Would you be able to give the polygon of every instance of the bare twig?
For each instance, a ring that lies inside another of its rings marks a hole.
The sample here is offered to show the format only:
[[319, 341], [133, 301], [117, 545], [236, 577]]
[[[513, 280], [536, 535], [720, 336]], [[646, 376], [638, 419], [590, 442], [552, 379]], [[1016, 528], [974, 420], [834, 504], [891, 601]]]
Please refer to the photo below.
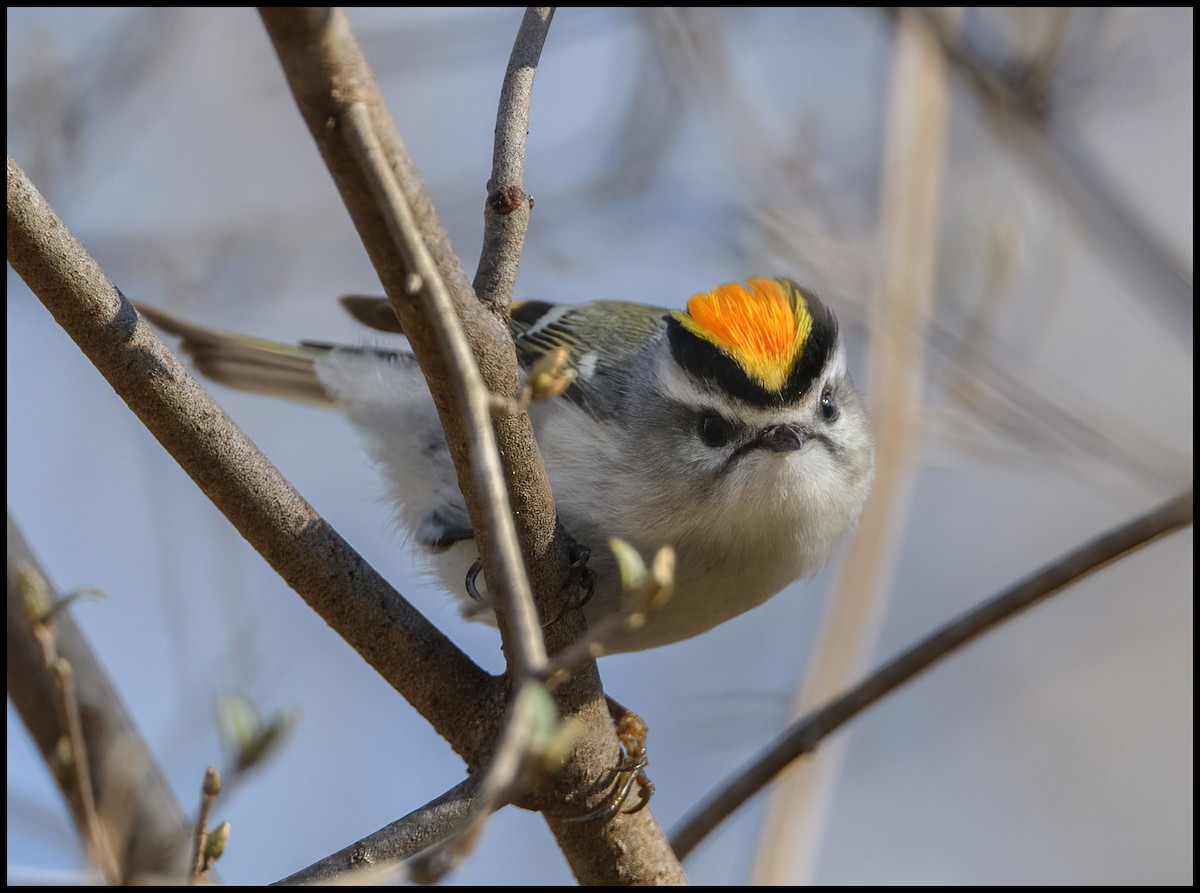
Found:
[[488, 195], [485, 205], [485, 228], [480, 260], [473, 284], [476, 293], [481, 301], [505, 319], [517, 277], [522, 250], [533, 201], [524, 191], [525, 145], [529, 127], [529, 110], [536, 68], [554, 12], [554, 7], [531, 7], [526, 9], [510, 58], [501, 91], [496, 124], [492, 174], [487, 186]]
[[[421, 299], [438, 335], [443, 355], [450, 359], [449, 370], [458, 405], [463, 409], [471, 468], [482, 505], [491, 553], [483, 555], [486, 568], [490, 568], [491, 597], [495, 600], [511, 676], [524, 686], [545, 668], [547, 657], [538, 616], [525, 572], [492, 425], [490, 395], [481, 378], [457, 317], [447, 287], [425, 246], [408, 203], [386, 162], [365, 106], [356, 103], [347, 110], [345, 122], [350, 144], [379, 206], [396, 248], [412, 271], [406, 282], [407, 297]], [[521, 710], [523, 687], [512, 697], [504, 729], [484, 768], [473, 814], [460, 830], [422, 857], [410, 870], [421, 882], [433, 883], [457, 866], [472, 848], [487, 817], [505, 803], [522, 775], [530, 720]]]
[[[27, 609], [22, 603], [22, 579], [33, 573], [46, 588], [43, 601], [53, 615], [53, 645], [56, 655], [70, 662], [73, 681], [71, 698], [77, 708], [84, 757], [74, 760], [91, 780], [92, 816], [99, 816], [117, 866], [119, 883], [184, 878], [188, 855], [185, 817], [149, 750], [69, 612], [53, 609], [60, 604], [10, 515], [7, 530], [7, 691], [44, 759], [52, 763], [65, 732], [62, 714], [55, 707], [55, 682], [45, 660], [45, 650], [27, 619]], [[87, 834], [82, 804], [75, 785], [54, 773], [79, 829]]]
[[471, 811], [461, 826], [450, 835], [410, 861], [408, 868], [413, 879], [422, 884], [435, 883], [457, 867], [474, 847], [488, 817], [521, 793], [521, 785], [531, 772], [546, 772], [550, 767], [541, 759], [549, 748], [556, 748], [550, 739], [561, 736], [564, 727], [559, 724], [553, 700], [541, 684], [532, 680], [522, 682], [511, 698], [504, 731], [488, 764], [481, 772]]
[[429, 721], [469, 762], [484, 753], [490, 730], [478, 719], [496, 709], [500, 686], [410, 605], [313, 510], [193, 379], [67, 229], [10, 157], [7, 169], [8, 261], [156, 438], [243, 535], [308, 603]]
[[190, 879], [193, 884], [203, 880], [211, 866], [206, 857], [209, 835], [207, 825], [212, 806], [221, 789], [220, 775], [214, 767], [210, 766], [206, 770], [201, 790], [200, 804], [193, 831], [193, 842], [192, 863]]
[[[544, 771], [562, 759], [575, 729], [569, 724], [559, 724], [553, 702], [541, 684], [527, 680], [511, 700], [505, 728], [489, 765], [434, 801], [335, 854], [277, 883], [281, 885], [351, 882], [357, 883], [401, 879], [433, 884], [455, 868], [473, 847], [487, 817], [505, 804], [519, 789], [519, 781], [528, 769]], [[361, 875], [364, 867], [380, 874]]]
[[[57, 708], [64, 733], [59, 743], [67, 746], [60, 750], [57, 771], [63, 775], [63, 782], [73, 787], [81, 805], [82, 830], [89, 854], [108, 885], [119, 882], [120, 869], [108, 830], [101, 822], [99, 817], [79, 705], [76, 695], [73, 668], [65, 658], [53, 656], [53, 648], [47, 648], [48, 667], [55, 682]], [[47, 639], [52, 638], [53, 633], [47, 630], [45, 634]]]
[[74, 682], [74, 671], [69, 661], [58, 654], [53, 617], [65, 610], [66, 598], [52, 603], [48, 584], [36, 567], [28, 567], [16, 574], [14, 589], [26, 615], [21, 620], [28, 626], [40, 648], [44, 673], [48, 673], [53, 684], [53, 705], [60, 732], [50, 763], [52, 773], [67, 796], [68, 801], [77, 806], [76, 815], [79, 829], [93, 863], [99, 870], [106, 884], [119, 883], [120, 871], [107, 827], [103, 827], [98, 815], [90, 762]]
[[1193, 517], [1193, 493], [1192, 489], [1074, 549], [951, 622], [891, 660], [849, 691], [792, 725], [761, 754], [690, 815], [672, 837], [673, 848], [681, 859], [686, 857], [710, 831], [796, 759], [814, 750], [824, 738], [927, 668], [1022, 611], [1163, 536], [1191, 525]]
[[[287, 76], [296, 102], [335, 182], [428, 383], [446, 435], [482, 556], [491, 554], [484, 514], [467, 450], [467, 414], [457, 401], [451, 358], [443, 353], [441, 336], [423, 301], [412, 301], [410, 257], [398, 251], [384, 211], [361, 166], [347, 119], [353, 106], [366, 116], [384, 163], [407, 202], [415, 228], [447, 288], [488, 392], [512, 398], [520, 393], [520, 379], [508, 326], [479, 304], [420, 177], [390, 117], [372, 73], [341, 10], [261, 8], [260, 13]], [[527, 414], [521, 413], [495, 418], [495, 432], [504, 460], [505, 479], [519, 524], [517, 528], [533, 591], [543, 612], [554, 600], [568, 575], [567, 544], [559, 529], [549, 487]], [[578, 621], [553, 633], [573, 637]]]

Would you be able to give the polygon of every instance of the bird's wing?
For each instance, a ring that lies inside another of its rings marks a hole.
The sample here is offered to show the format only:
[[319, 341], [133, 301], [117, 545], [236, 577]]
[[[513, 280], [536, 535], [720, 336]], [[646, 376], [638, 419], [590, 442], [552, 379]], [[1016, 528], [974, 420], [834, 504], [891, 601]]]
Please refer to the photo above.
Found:
[[654, 338], [665, 330], [666, 309], [646, 305], [611, 301], [573, 305], [525, 301], [512, 303], [511, 325], [518, 355], [523, 365], [528, 367], [547, 354], [559, 348], [567, 350], [567, 364], [577, 375], [563, 396], [595, 415], [605, 415], [620, 401], [639, 371], [634, 368], [638, 356], [648, 350]]
[[[567, 365], [577, 376], [563, 396], [594, 414], [603, 415], [621, 398], [634, 355], [646, 348], [655, 335], [664, 331], [669, 310], [649, 305], [611, 301], [601, 301], [577, 305], [532, 301], [514, 301], [511, 306], [510, 326], [521, 365], [527, 369], [552, 351], [561, 348], [567, 351]], [[386, 298], [347, 294], [340, 300], [344, 307], [358, 322], [380, 331], [403, 333]]]

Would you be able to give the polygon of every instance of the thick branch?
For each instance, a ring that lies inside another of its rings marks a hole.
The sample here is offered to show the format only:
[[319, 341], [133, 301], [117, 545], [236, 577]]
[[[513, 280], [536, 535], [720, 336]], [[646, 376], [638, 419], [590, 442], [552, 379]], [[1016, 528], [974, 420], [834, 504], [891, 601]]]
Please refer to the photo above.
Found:
[[[181, 881], [186, 875], [188, 856], [188, 829], [184, 813], [97, 658], [67, 610], [54, 616], [53, 631], [57, 654], [68, 662], [73, 671], [75, 703], [78, 707], [97, 815], [118, 862], [120, 883]], [[51, 605], [59, 600], [10, 515], [7, 522], [7, 692], [44, 759], [52, 766], [64, 730], [55, 706], [55, 683], [29, 621], [19, 592], [21, 574], [32, 571], [45, 580]], [[83, 805], [59, 772], [52, 772], [81, 831], [84, 825]]]
[[283, 578], [469, 761], [479, 758], [495, 730], [486, 728], [486, 718], [497, 713], [495, 683], [388, 584], [302, 498], [192, 378], [66, 228], [10, 157], [8, 161], [8, 261], [156, 438], [240, 532]]
[[1082, 545], [946, 625], [884, 665], [846, 693], [798, 721], [687, 819], [671, 838], [678, 857], [684, 859], [708, 833], [796, 759], [813, 751], [824, 738], [891, 692], [954, 651], [1019, 613], [1126, 555], [1193, 523], [1193, 491], [1189, 491], [1101, 536]]
[[[445, 282], [487, 388], [494, 394], [512, 399], [521, 392], [515, 352], [507, 326], [477, 300], [381, 98], [377, 84], [340, 10], [261, 9], [260, 13], [276, 49], [299, 108], [337, 186], [427, 380], [442, 422], [483, 557], [491, 554], [483, 512], [467, 456], [463, 408], [455, 402], [448, 357], [442, 353], [436, 329], [421, 303], [410, 299], [407, 276], [415, 272], [396, 251], [383, 214], [359, 165], [344, 124], [353, 106], [361, 104], [435, 265]], [[571, 823], [568, 819], [594, 809], [604, 798], [603, 782], [618, 759], [618, 747], [597, 673], [593, 665], [582, 668], [554, 694], [561, 714], [582, 721], [574, 757], [554, 780], [553, 788], [521, 803], [542, 810], [579, 880], [586, 883], [682, 882], [683, 876], [649, 810], [613, 822]], [[561, 532], [528, 416], [524, 412], [497, 416], [495, 431], [531, 584], [542, 616], [553, 616], [568, 577], [567, 543]], [[545, 632], [551, 653], [575, 639], [583, 628], [580, 612], [571, 612]]]

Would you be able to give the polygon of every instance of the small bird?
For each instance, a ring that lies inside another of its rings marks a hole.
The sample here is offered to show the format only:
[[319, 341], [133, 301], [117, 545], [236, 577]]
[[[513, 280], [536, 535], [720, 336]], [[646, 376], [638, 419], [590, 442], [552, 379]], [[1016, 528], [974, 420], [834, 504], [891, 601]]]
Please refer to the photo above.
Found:
[[[511, 327], [520, 363], [526, 371], [556, 350], [572, 378], [560, 397], [528, 406], [562, 524], [577, 541], [598, 547], [618, 536], [647, 556], [667, 544], [676, 552], [674, 595], [640, 626], [607, 643], [607, 651], [631, 651], [660, 646], [698, 635], [764, 602], [791, 582], [815, 574], [827, 560], [838, 538], [855, 524], [869, 491], [875, 449], [863, 401], [852, 383], [835, 314], [810, 291], [785, 278], [753, 278], [692, 296], [685, 311], [614, 300], [572, 305], [527, 301], [512, 304]], [[178, 336], [201, 373], [230, 386], [339, 408], [363, 432], [369, 451], [387, 478], [402, 527], [428, 556], [447, 589], [466, 598], [463, 581], [476, 556], [469, 518], [434, 405], [415, 360], [403, 350], [340, 346], [313, 342], [285, 345], [194, 326], [153, 308], [138, 307], [156, 326]], [[615, 560], [606, 549], [592, 548], [595, 595], [582, 607], [590, 624], [621, 610], [623, 594]], [[385, 298], [345, 298], [350, 313], [377, 329], [400, 331]]]

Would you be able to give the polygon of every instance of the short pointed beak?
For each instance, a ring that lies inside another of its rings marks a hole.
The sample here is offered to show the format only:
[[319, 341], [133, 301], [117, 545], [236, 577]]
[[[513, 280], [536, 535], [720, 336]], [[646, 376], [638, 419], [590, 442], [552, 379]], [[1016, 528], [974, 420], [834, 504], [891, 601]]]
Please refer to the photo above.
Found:
[[799, 450], [804, 444], [805, 438], [801, 431], [790, 425], [777, 425], [766, 429], [759, 435], [758, 444], [768, 450], [779, 453]]

